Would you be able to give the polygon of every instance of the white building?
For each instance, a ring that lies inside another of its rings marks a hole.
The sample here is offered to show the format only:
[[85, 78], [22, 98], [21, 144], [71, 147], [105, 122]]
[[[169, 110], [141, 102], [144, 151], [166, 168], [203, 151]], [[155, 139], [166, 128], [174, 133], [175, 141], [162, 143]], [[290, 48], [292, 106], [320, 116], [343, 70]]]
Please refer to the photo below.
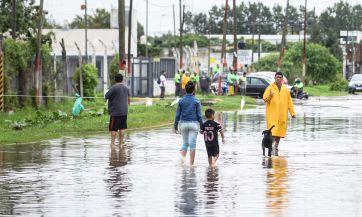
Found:
[[[111, 15], [111, 25], [112, 29], [88, 29], [87, 32], [87, 56], [88, 63], [94, 64], [98, 70], [99, 84], [97, 88], [99, 90], [107, 88], [104, 81], [104, 75], [109, 75], [109, 67], [112, 60], [116, 53], [118, 53], [119, 41], [119, 36], [118, 25], [115, 25], [114, 21], [118, 19], [117, 12], [118, 11], [112, 8]], [[85, 58], [85, 29], [43, 29], [43, 35], [53, 31], [54, 37], [52, 45], [52, 50], [54, 58], [60, 60], [62, 55], [62, 48], [60, 44], [63, 38], [67, 57], [67, 70], [63, 76], [66, 78], [68, 84], [65, 94], [70, 94], [73, 92], [72, 87], [72, 77], [75, 70], [79, 64], [79, 52], [76, 46], [77, 43], [84, 60]], [[132, 15], [131, 46], [131, 54], [133, 57], [137, 57], [137, 14], [136, 10], [133, 10]], [[126, 9], [126, 17], [127, 15], [125, 33], [125, 50], [127, 55], [128, 47], [128, 9]], [[108, 80], [109, 81], [110, 77], [106, 76]]]

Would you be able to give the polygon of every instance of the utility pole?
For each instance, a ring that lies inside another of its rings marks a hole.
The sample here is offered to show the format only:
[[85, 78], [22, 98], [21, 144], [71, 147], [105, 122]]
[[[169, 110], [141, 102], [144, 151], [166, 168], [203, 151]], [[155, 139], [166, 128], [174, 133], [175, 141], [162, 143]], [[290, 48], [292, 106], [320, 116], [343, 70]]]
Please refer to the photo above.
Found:
[[261, 11], [260, 6], [261, 8], [261, 4], [259, 2], [259, 8], [258, 13], [259, 11], [258, 18], [258, 61], [260, 60], [261, 46], [261, 20], [260, 16], [261, 17], [260, 15]]
[[182, 42], [183, 38], [183, 32], [184, 16], [185, 6], [184, 4], [182, 8], [182, 0], [179, 0], [180, 8], [180, 68], [183, 68], [183, 40]]
[[212, 74], [212, 70], [210, 70], [210, 62], [211, 46], [210, 38], [211, 30], [211, 17], [209, 13], [208, 31], [208, 73], [210, 77]]
[[146, 57], [148, 57], [148, 0], [146, 0]]
[[304, 17], [304, 34], [303, 51], [303, 70], [302, 81], [305, 82], [306, 70], [306, 57], [307, 59], [306, 54], [306, 38], [307, 22], [307, 0], [305, 0], [305, 4]]
[[118, 0], [118, 12], [119, 30], [119, 63], [118, 61], [120, 73], [124, 75], [125, 76], [125, 33], [125, 0]]
[[252, 49], [251, 64], [251, 68], [250, 66], [251, 72], [253, 72], [254, 55], [254, 45], [255, 41], [254, 43], [255, 36], [254, 38], [255, 32], [255, 22], [253, 22], [252, 25], [252, 44], [251, 49]]
[[233, 64], [234, 70], [238, 71], [237, 70], [237, 65], [238, 67], [237, 58], [237, 52], [238, 54], [237, 45], [237, 25], [236, 8], [236, 0], [233, 0], [233, 26], [234, 42], [234, 47]]
[[1, 33], [0, 34], [0, 112], [3, 112], [4, 110], [4, 77], [4, 57], [2, 49], [2, 41], [3, 37]]
[[[223, 26], [223, 37], [222, 44], [221, 57], [222, 71], [223, 73], [224, 69], [226, 62], [225, 56], [226, 44], [226, 33], [227, 27], [228, 9], [228, 0], [226, 0], [225, 9], [224, 19]], [[221, 95], [221, 82], [222, 72], [218, 77], [218, 95]]]
[[176, 24], [175, 17], [175, 5], [173, 5], [173, 22], [174, 36], [174, 47], [176, 51], [176, 26], [175, 22]]
[[261, 22], [259, 18], [258, 25], [258, 61], [260, 60], [261, 50], [261, 25], [260, 21]]
[[15, 39], [16, 39], [16, 0], [12, 0], [12, 38]]
[[104, 95], [107, 93], [108, 89], [108, 60], [107, 51], [107, 47], [103, 41], [99, 39], [99, 41], [102, 45], [104, 48], [103, 65], [103, 89]]
[[38, 28], [37, 37], [36, 48], [35, 67], [34, 66], [35, 74], [35, 101], [36, 107], [40, 108], [41, 103], [42, 87], [42, 81], [41, 62], [41, 40], [42, 34], [43, 14], [43, 0], [40, 0], [39, 14], [38, 21]]
[[130, 0], [129, 12], [128, 27], [128, 57], [127, 55], [128, 59], [128, 73], [129, 75], [132, 71], [131, 66], [131, 43], [132, 27], [132, 16], [133, 4], [133, 0]]
[[355, 44], [354, 37], [355, 33], [354, 18], [354, 8], [352, 8], [352, 75], [356, 74], [355, 73]]
[[67, 96], [69, 95], [69, 91], [68, 74], [67, 65], [66, 56], [66, 52], [65, 47], [64, 40], [62, 37], [60, 44], [62, 48], [62, 54], [63, 70], [63, 75], [65, 75], [66, 79], [65, 78], [66, 84], [66, 90]]
[[283, 30], [281, 46], [280, 56], [279, 56], [277, 64], [277, 71], [280, 71], [283, 57], [284, 57], [285, 50], [286, 44], [286, 37], [288, 29], [288, 16], [289, 4], [289, 0], [287, 0], [287, 5], [285, 13], [285, 18], [283, 26]]
[[80, 87], [79, 87], [80, 89], [80, 95], [81, 97], [85, 96], [83, 94], [83, 83], [82, 68], [82, 56], [81, 51], [77, 43], [75, 41], [75, 44], [79, 54], [78, 57], [79, 55], [79, 66], [80, 72], [79, 79], [80, 85], [79, 83]]
[[85, 4], [84, 8], [85, 12], [84, 18], [85, 22], [85, 62], [87, 65], [88, 61], [88, 56], [87, 41], [88, 43], [87, 34], [88, 23], [87, 20], [87, 0], [85, 0]]

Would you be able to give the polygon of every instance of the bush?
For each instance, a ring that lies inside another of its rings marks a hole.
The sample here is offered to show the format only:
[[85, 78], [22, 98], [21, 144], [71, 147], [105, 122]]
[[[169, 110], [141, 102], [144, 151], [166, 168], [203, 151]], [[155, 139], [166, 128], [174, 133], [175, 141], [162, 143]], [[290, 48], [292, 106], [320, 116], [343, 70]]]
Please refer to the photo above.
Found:
[[[91, 64], [83, 64], [82, 67], [83, 87], [84, 96], [90, 97], [94, 97], [95, 95], [96, 87], [98, 83], [98, 77], [97, 68]], [[73, 76], [74, 84], [75, 82], [77, 84], [77, 88], [80, 92], [79, 76], [80, 72], [79, 68], [77, 68]]]
[[[341, 70], [342, 66], [338, 60], [330, 53], [328, 49], [318, 44], [308, 43], [307, 47], [307, 51], [306, 80], [311, 80], [317, 83], [321, 84], [325, 84], [334, 80], [335, 80], [336, 76]], [[293, 80], [297, 77], [302, 77], [302, 70], [303, 48], [303, 43], [294, 43], [287, 48], [285, 54], [284, 58], [282, 62], [281, 71], [286, 74], [289, 80]], [[276, 66], [279, 54], [270, 54], [259, 61], [253, 64], [255, 69], [259, 71], [264, 70], [276, 71]]]
[[329, 89], [332, 91], [347, 91], [348, 89], [348, 81], [342, 79], [338, 79], [340, 80], [337, 80], [329, 85]]

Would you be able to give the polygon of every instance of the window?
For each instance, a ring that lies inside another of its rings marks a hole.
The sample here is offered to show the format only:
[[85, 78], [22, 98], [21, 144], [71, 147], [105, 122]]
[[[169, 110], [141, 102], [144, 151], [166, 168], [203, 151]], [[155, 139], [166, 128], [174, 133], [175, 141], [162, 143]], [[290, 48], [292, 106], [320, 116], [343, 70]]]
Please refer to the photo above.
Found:
[[258, 78], [251, 78], [250, 83], [252, 85], [264, 85], [264, 83]]

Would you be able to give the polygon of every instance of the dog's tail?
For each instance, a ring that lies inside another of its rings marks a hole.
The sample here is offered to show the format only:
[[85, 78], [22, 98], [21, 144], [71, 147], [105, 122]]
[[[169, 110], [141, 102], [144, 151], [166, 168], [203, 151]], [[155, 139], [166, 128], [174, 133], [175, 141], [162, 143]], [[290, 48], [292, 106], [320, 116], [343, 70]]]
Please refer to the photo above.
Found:
[[274, 124], [268, 131], [271, 132], [272, 130], [275, 126]]

